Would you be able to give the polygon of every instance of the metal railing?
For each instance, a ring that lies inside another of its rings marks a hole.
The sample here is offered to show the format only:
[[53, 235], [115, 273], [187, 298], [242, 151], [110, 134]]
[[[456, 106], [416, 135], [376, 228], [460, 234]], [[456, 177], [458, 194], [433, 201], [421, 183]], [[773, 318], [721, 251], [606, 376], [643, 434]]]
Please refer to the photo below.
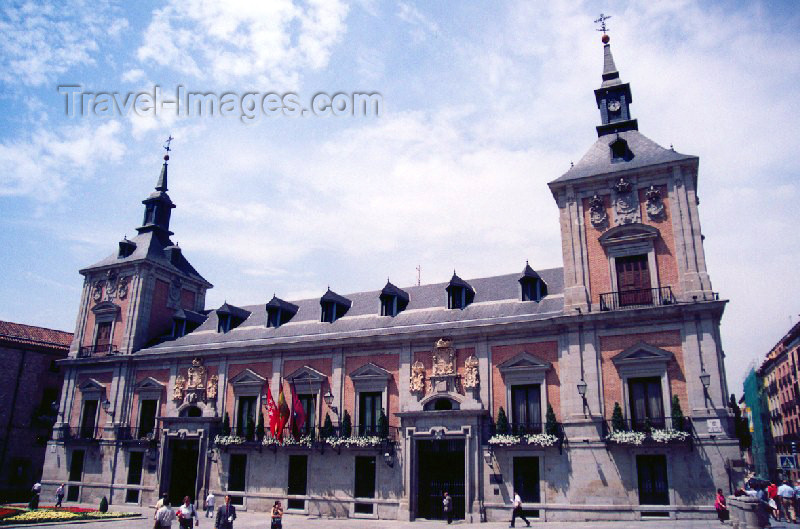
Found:
[[[544, 425], [540, 422], [529, 422], [527, 423], [509, 423], [508, 428], [508, 434], [513, 435], [540, 434], [544, 432]], [[496, 424], [491, 424], [490, 429], [490, 436], [498, 433]]]
[[157, 442], [160, 438], [160, 429], [154, 426], [145, 428], [125, 426], [119, 426], [117, 429], [117, 440], [124, 441], [140, 441]]
[[82, 346], [78, 349], [77, 358], [84, 358], [96, 356], [110, 356], [120, 354], [116, 346], [109, 344], [102, 345]]
[[93, 441], [100, 440], [103, 436], [104, 429], [96, 425], [94, 426], [62, 426], [59, 430], [61, 437], [64, 441]]
[[[691, 434], [691, 419], [688, 417], [683, 417], [682, 421], [677, 421], [671, 417], [649, 417], [645, 418], [623, 419], [624, 431], [632, 431], [648, 433], [655, 429], [662, 430], [666, 429], [686, 432]], [[607, 431], [614, 430], [613, 421], [606, 421], [606, 427]]]
[[[323, 441], [327, 439], [342, 438], [377, 437], [393, 443], [399, 436], [399, 428], [394, 426], [384, 427], [382, 433], [377, 426], [351, 426], [349, 433], [339, 426], [332, 426], [329, 430], [324, 427], [302, 427], [297, 433], [297, 437], [309, 439], [313, 442]], [[265, 438], [274, 438], [266, 426], [264, 435], [259, 435], [257, 431], [249, 432], [234, 428], [226, 435], [239, 437], [248, 443], [259, 443]], [[287, 425], [278, 438], [282, 441], [293, 439], [296, 435]], [[214, 434], [225, 436], [226, 434], [220, 429]]]
[[607, 311], [630, 308], [670, 305], [678, 303], [669, 286], [655, 288], [628, 290], [604, 293], [600, 294], [600, 311]]

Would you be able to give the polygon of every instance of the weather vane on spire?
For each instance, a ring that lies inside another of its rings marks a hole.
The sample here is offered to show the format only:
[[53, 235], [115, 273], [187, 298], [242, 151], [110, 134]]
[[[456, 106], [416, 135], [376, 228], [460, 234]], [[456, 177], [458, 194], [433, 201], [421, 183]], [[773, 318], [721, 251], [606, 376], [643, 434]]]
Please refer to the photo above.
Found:
[[164, 148], [167, 153], [169, 153], [171, 150], [170, 146], [171, 142], [174, 138], [170, 135], [166, 141], [166, 142], [163, 148]]
[[599, 18], [594, 21], [595, 24], [600, 24], [600, 28], [595, 30], [600, 31], [601, 31], [605, 34], [607, 33], [608, 29], [605, 21], [613, 17], [607, 16], [602, 13], [601, 13], [599, 17]]

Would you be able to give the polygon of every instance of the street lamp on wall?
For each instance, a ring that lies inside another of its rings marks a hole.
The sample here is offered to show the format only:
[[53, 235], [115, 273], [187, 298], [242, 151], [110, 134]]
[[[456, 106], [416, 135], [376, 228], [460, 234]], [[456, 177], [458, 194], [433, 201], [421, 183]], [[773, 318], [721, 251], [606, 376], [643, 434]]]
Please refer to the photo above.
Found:
[[334, 397], [329, 388], [323, 396], [323, 400], [328, 408], [336, 415], [337, 419], [337, 425], [341, 426], [341, 419], [339, 413], [338, 407], [333, 404]]
[[583, 410], [584, 415], [586, 414], [586, 410], [587, 402], [586, 398], [587, 384], [582, 378], [577, 385], [577, 389], [580, 396], [582, 400]]
[[703, 386], [705, 391], [707, 391], [710, 385], [710, 374], [704, 371], [703, 369], [703, 371], [699, 377]]
[[104, 399], [101, 405], [103, 409], [106, 413], [107, 414], [113, 417], [114, 416], [114, 412], [111, 408], [111, 403], [107, 398], [105, 399]]

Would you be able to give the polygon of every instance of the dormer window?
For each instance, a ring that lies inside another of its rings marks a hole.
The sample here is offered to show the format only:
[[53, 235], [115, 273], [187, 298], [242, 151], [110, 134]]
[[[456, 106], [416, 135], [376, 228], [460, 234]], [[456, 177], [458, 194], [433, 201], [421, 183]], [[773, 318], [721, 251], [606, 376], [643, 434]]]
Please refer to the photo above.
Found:
[[332, 323], [344, 316], [352, 305], [352, 301], [337, 294], [329, 289], [320, 299], [321, 309], [321, 321], [323, 322]]
[[181, 248], [176, 245], [172, 245], [165, 248], [164, 249], [165, 254], [169, 262], [174, 265], [179, 265], [182, 252]]
[[182, 337], [192, 332], [204, 322], [206, 318], [205, 314], [183, 309], [178, 309], [173, 316], [173, 331], [172, 333], [173, 339]]
[[409, 300], [408, 294], [403, 290], [397, 287], [387, 280], [387, 283], [381, 292], [380, 296], [381, 306], [381, 316], [389, 316], [394, 317], [407, 307]]
[[294, 317], [298, 310], [298, 306], [287, 302], [275, 296], [267, 303], [266, 308], [267, 313], [266, 326], [269, 328], [277, 328], [288, 322]]
[[124, 258], [129, 256], [133, 253], [136, 248], [136, 244], [124, 237], [123, 240], [119, 242], [119, 247], [118, 258]]
[[618, 137], [617, 139], [610, 144], [611, 156], [612, 163], [615, 162], [629, 161], [633, 158], [633, 154], [628, 147], [627, 142], [623, 139]]
[[457, 276], [455, 271], [446, 289], [448, 297], [448, 309], [463, 309], [473, 302], [475, 293], [474, 289], [468, 283]]
[[225, 303], [216, 311], [218, 319], [218, 332], [222, 333], [226, 333], [237, 327], [249, 317], [250, 313], [249, 311]]
[[538, 302], [547, 295], [547, 285], [535, 271], [526, 263], [522, 277], [520, 277], [519, 282], [521, 286], [521, 301], [534, 301]]

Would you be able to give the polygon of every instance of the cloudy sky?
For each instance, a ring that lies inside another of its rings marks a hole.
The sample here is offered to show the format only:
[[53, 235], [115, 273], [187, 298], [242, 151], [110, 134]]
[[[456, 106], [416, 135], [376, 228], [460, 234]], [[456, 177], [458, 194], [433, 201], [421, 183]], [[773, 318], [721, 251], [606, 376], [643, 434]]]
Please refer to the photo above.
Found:
[[[264, 303], [274, 292], [286, 299], [321, 296], [327, 286], [340, 293], [381, 288], [387, 277], [400, 286], [415, 284], [419, 265], [423, 282], [446, 281], [455, 269], [464, 278], [521, 271], [527, 258], [535, 269], [562, 266], [557, 210], [545, 183], [558, 177], [592, 145], [599, 117], [592, 92], [600, 83], [602, 48], [593, 20], [602, 12], [609, 14], [613, 52], [624, 81], [631, 82], [641, 132], [662, 145], [700, 156], [699, 197], [708, 264], [714, 288], [730, 301], [721, 327], [732, 391], [739, 393], [745, 368], [778, 340], [800, 313], [796, 219], [800, 96], [800, 10], [795, 2], [739, 2], [718, 9], [699, 2], [398, 2], [317, 0], [228, 3], [168, 0], [120, 5], [102, 2], [2, 2], [0, 24], [0, 319], [73, 331], [82, 280], [77, 271], [113, 252], [123, 235], [133, 236], [142, 218], [141, 200], [152, 190], [160, 169], [163, 140], [171, 133], [170, 195], [177, 204], [171, 227], [187, 258], [216, 287], [208, 293], [207, 305]], [[95, 92], [177, 91], [296, 94], [305, 107], [316, 93], [379, 92], [383, 101], [381, 116], [262, 116], [247, 123], [235, 116], [176, 116], [174, 111], [139, 116], [134, 111], [69, 116], [59, 85]]]

